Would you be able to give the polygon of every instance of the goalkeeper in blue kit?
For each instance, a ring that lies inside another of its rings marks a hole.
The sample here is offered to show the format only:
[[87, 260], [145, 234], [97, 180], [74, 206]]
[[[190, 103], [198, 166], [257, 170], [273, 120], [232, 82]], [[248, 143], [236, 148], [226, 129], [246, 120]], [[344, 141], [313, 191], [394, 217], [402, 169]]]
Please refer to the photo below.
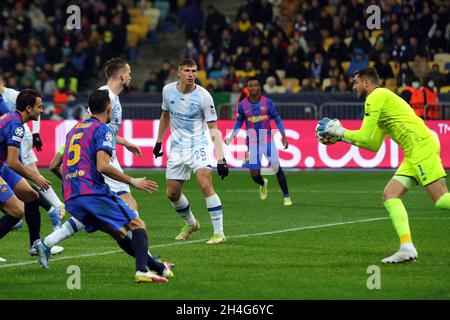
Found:
[[407, 102], [396, 94], [385, 88], [381, 88], [377, 72], [372, 68], [364, 68], [355, 72], [353, 89], [359, 98], [365, 99], [364, 114], [363, 122], [359, 130], [348, 130], [343, 127], [338, 120], [322, 119], [317, 128], [317, 136], [336, 136], [342, 141], [372, 151], [378, 151], [387, 135], [398, 144], [404, 153], [404, 159], [398, 168], [393, 177], [386, 186], [383, 193], [383, 203], [389, 214], [400, 241], [400, 250], [381, 261], [384, 263], [399, 263], [417, 260], [418, 254], [413, 244], [406, 210], [401, 199], [414, 184], [420, 184], [426, 188], [429, 195], [437, 208], [450, 210], [450, 196], [446, 184], [446, 173], [442, 165], [440, 154], [440, 143], [425, 124], [423, 120], [417, 116]]

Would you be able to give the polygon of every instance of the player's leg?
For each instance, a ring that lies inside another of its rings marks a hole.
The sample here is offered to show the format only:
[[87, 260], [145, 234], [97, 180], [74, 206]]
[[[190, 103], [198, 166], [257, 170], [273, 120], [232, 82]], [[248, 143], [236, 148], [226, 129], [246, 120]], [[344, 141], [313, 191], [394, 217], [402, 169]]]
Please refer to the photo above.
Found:
[[[47, 190], [43, 190], [38, 188], [33, 188], [37, 191], [38, 191], [40, 195], [48, 201], [51, 205], [56, 210], [60, 217], [60, 219], [63, 219], [65, 215], [65, 209], [64, 205], [56, 194], [51, 185]], [[32, 157], [32, 161], [31, 163], [29, 159], [28, 162], [24, 163], [26, 166], [35, 172], [39, 174], [40, 174], [36, 164], [37, 159], [35, 155], [33, 159]], [[34, 154], [34, 153], [31, 149], [31, 153]], [[50, 211], [46, 209], [49, 213], [50, 216]]]
[[384, 206], [388, 212], [394, 227], [400, 240], [400, 247], [399, 251], [381, 261], [384, 263], [401, 263], [416, 260], [418, 256], [417, 251], [413, 245], [408, 216], [406, 209], [401, 199], [412, 186], [417, 182], [414, 171], [410, 162], [408, 159], [404, 159], [393, 177], [386, 186], [383, 193], [383, 202]]
[[136, 201], [130, 192], [123, 193], [119, 192], [117, 194], [133, 211], [138, 212], [138, 206]]
[[280, 165], [280, 162], [278, 154], [278, 150], [272, 138], [270, 142], [267, 145], [267, 153], [264, 153], [268, 160], [272, 168], [276, 174], [277, 179], [283, 195], [283, 203], [286, 207], [292, 205], [292, 202], [290, 198], [288, 189], [287, 180], [284, 172]]
[[0, 178], [1, 187], [2, 192], [0, 194], [0, 209], [5, 213], [0, 219], [0, 239], [4, 237], [20, 220], [24, 214], [24, 206], [23, 202], [18, 199], [14, 194], [8, 185]]
[[445, 209], [450, 210], [450, 194], [447, 187], [445, 178], [442, 178], [426, 186], [426, 188], [431, 198], [435, 203], [435, 206], [440, 209]]
[[222, 205], [221, 201], [219, 197], [214, 190], [212, 182], [211, 168], [200, 168], [195, 171], [197, 181], [204, 196], [206, 201], [206, 204], [214, 230], [214, 234], [212, 238], [206, 243], [211, 244], [216, 244], [221, 243], [226, 241], [223, 228], [223, 220]]
[[263, 200], [267, 198], [268, 192], [268, 179], [266, 179], [262, 177], [260, 168], [253, 168], [255, 169], [250, 169], [250, 174], [254, 182], [258, 184], [260, 187], [260, 198]]
[[186, 240], [195, 232], [199, 230], [200, 226], [199, 222], [195, 217], [191, 209], [190, 203], [187, 198], [182, 192], [184, 180], [177, 180], [169, 179], [166, 181], [167, 187], [166, 192], [167, 196], [171, 202], [172, 206], [177, 213], [184, 222], [184, 225], [181, 229], [179, 233], [175, 238], [175, 240]]
[[31, 183], [30, 182], [31, 187], [37, 192], [39, 193], [39, 206], [43, 208], [47, 211], [48, 214], [52, 224], [53, 230], [60, 228], [62, 224], [61, 219], [61, 211], [60, 209], [53, 206], [51, 204], [42, 194], [37, 186]]

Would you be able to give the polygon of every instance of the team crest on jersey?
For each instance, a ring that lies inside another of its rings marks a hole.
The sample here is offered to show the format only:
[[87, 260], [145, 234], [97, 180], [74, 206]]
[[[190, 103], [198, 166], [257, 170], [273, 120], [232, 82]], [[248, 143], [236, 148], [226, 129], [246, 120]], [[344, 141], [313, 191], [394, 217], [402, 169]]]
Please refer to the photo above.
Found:
[[21, 127], [19, 127], [15, 129], [15, 135], [18, 137], [23, 137], [24, 133], [24, 129]]
[[108, 141], [112, 141], [112, 133], [111, 132], [107, 132], [105, 135], [105, 140]]
[[262, 107], [260, 108], [261, 112], [266, 112], [267, 110], [267, 108], [266, 107]]
[[213, 114], [215, 114], [216, 113], [215, 108], [213, 105], [210, 105], [212, 115]]

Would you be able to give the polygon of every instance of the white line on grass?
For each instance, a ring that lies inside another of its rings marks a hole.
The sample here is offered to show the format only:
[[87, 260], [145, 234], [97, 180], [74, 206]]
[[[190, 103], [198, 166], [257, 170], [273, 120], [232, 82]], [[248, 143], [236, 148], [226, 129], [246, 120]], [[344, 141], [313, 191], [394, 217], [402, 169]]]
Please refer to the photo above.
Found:
[[[290, 188], [289, 193], [321, 193], [344, 194], [382, 194], [382, 190], [378, 191], [370, 190], [351, 190], [347, 191], [343, 190], [292, 190]], [[230, 189], [228, 190], [221, 190], [217, 193], [244, 193], [242, 192], [251, 193], [256, 193], [260, 192], [256, 189]], [[188, 192], [198, 192], [200, 189], [183, 189], [183, 191]], [[422, 193], [423, 191], [418, 190], [414, 191], [409, 190], [407, 194], [414, 193]]]
[[[343, 225], [384, 220], [389, 219], [389, 217], [377, 217], [379, 218], [374, 218], [357, 220], [340, 222], [327, 224], [308, 226], [286, 229], [281, 230], [257, 233], [236, 235], [227, 237], [228, 239], [245, 238], [250, 237], [270, 235], [299, 231], [331, 227]], [[119, 253], [124, 251], [121, 250], [110, 251], [97, 253], [86, 254], [82, 254], [74, 256], [67, 256], [55, 258], [50, 259], [52, 262], [56, 261], [82, 258], [87, 257], [91, 257], [114, 254]], [[151, 246], [151, 249], [158, 248], [182, 245], [197, 243], [203, 243], [209, 239], [200, 239], [198, 240], [187, 241], [181, 242], [176, 242], [164, 244], [155, 245]], [[35, 260], [33, 261], [29, 261], [0, 265], [0, 269], [4, 268], [20, 266], [34, 264], [38, 262]]]

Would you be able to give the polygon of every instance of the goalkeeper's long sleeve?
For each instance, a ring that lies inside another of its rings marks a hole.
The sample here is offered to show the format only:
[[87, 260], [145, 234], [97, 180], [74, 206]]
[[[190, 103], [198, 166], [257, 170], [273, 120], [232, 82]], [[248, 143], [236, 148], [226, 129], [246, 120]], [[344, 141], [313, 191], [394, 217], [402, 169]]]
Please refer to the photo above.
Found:
[[386, 135], [386, 134], [383, 130], [379, 128], [377, 123], [381, 113], [379, 102], [375, 105], [371, 100], [370, 95], [366, 100], [364, 117], [363, 122], [359, 130], [345, 130], [344, 133], [343, 140], [361, 148], [376, 152], [382, 144]]

